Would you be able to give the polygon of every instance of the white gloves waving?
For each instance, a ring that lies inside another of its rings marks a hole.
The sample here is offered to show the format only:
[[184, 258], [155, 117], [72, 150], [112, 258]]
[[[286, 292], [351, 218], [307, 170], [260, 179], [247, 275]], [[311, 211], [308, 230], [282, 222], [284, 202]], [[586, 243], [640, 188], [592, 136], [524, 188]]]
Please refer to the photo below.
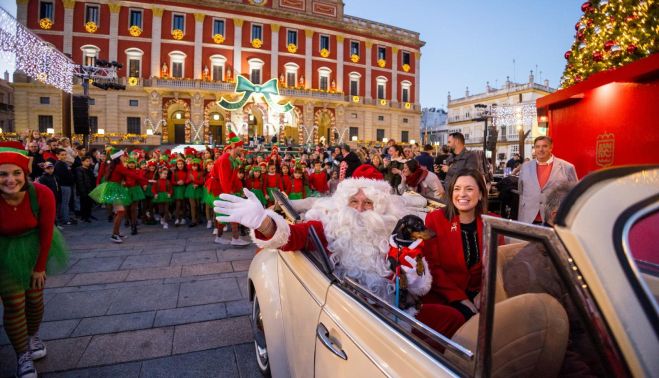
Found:
[[401, 267], [405, 274], [407, 279], [407, 288], [410, 293], [419, 296], [425, 295], [431, 289], [432, 278], [425, 258], [422, 258], [422, 262], [424, 266], [423, 274], [420, 277], [417, 273], [417, 260], [410, 256], [406, 256], [405, 259], [412, 267], [408, 267], [402, 264]]
[[246, 199], [229, 194], [220, 194], [220, 200], [214, 201], [214, 209], [215, 213], [224, 214], [216, 217], [217, 222], [232, 223], [238, 223], [251, 229], [257, 229], [262, 223], [267, 216], [266, 211], [256, 196], [249, 190], [249, 189], [245, 188], [243, 189]]

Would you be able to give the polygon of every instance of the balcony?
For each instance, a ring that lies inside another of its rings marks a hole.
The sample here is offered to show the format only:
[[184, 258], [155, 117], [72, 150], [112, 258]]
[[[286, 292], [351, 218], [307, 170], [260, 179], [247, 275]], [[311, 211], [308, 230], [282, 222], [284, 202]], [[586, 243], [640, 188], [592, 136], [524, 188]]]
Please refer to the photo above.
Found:
[[344, 101], [344, 93], [333, 93], [324, 91], [308, 89], [297, 89], [281, 88], [280, 91], [280, 95], [284, 96], [297, 97], [307, 97], [338, 101]]
[[2, 103], [0, 103], [0, 111], [4, 111], [13, 112], [14, 110], [14, 105], [10, 104]]

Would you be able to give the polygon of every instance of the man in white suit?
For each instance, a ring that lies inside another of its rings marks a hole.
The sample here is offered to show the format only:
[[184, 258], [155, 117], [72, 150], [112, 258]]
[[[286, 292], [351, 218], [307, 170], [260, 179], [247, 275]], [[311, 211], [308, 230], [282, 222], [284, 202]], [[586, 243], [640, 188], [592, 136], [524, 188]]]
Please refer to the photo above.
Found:
[[541, 224], [545, 222], [544, 205], [546, 201], [546, 196], [552, 189], [565, 182], [569, 182], [576, 183], [578, 180], [575, 168], [572, 164], [564, 160], [558, 158], [552, 155], [553, 142], [551, 138], [547, 136], [539, 136], [534, 141], [534, 150], [536, 158], [523, 164], [520, 171], [518, 184], [519, 196], [519, 201], [518, 220], [527, 223]]

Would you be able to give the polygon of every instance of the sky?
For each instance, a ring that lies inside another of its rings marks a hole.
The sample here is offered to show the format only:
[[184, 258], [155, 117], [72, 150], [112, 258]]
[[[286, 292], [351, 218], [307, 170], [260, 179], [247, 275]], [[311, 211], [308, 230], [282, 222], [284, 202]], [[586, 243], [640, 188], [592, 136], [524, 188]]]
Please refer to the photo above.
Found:
[[[527, 82], [530, 69], [534, 71], [536, 82], [540, 83], [547, 78], [551, 87], [557, 88], [565, 65], [564, 52], [570, 49], [574, 39], [574, 26], [582, 14], [580, 7], [584, 0], [388, 0], [344, 0], [346, 14], [384, 23], [418, 32], [425, 45], [422, 49], [421, 66], [421, 104], [425, 107], [446, 107], [448, 91], [455, 98], [463, 97], [468, 85], [471, 94], [484, 93], [487, 80], [491, 86], [501, 87], [508, 76], [515, 82]], [[16, 0], [0, 0], [0, 5], [15, 16]]]
[[565, 65], [564, 53], [572, 47], [575, 31], [574, 26], [582, 14], [580, 7], [584, 0], [475, 0], [345, 0], [344, 14], [380, 22], [418, 32], [425, 45], [422, 49], [421, 66], [421, 103], [423, 107], [439, 107], [446, 108], [448, 91], [455, 98], [464, 97], [467, 85], [471, 94], [484, 93], [487, 80], [493, 86], [501, 87], [508, 76], [515, 82], [527, 82], [530, 69], [534, 71], [535, 81], [539, 83], [548, 78], [550, 86], [556, 88], [559, 84]]

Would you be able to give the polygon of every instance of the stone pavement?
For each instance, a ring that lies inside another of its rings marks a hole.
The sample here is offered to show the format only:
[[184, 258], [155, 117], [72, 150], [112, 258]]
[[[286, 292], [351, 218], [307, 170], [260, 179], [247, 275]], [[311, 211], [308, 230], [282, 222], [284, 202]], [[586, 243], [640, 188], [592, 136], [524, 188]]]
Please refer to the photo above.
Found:
[[[71, 254], [69, 269], [61, 274], [48, 277], [45, 293], [46, 308], [40, 334], [47, 342], [48, 356], [35, 364], [42, 377], [260, 377], [256, 364], [249, 316], [251, 309], [248, 299], [247, 270], [255, 251], [254, 245], [240, 249], [213, 244], [213, 237], [204, 225], [193, 228], [182, 226], [163, 230], [161, 226], [140, 226], [138, 235], [128, 237], [123, 244], [114, 244], [109, 240], [111, 225], [101, 211], [94, 213], [100, 220], [93, 223], [66, 227], [64, 232]], [[0, 378], [15, 374], [15, 357], [4, 332], [0, 330]], [[129, 234], [129, 228], [122, 228], [124, 234]]]

